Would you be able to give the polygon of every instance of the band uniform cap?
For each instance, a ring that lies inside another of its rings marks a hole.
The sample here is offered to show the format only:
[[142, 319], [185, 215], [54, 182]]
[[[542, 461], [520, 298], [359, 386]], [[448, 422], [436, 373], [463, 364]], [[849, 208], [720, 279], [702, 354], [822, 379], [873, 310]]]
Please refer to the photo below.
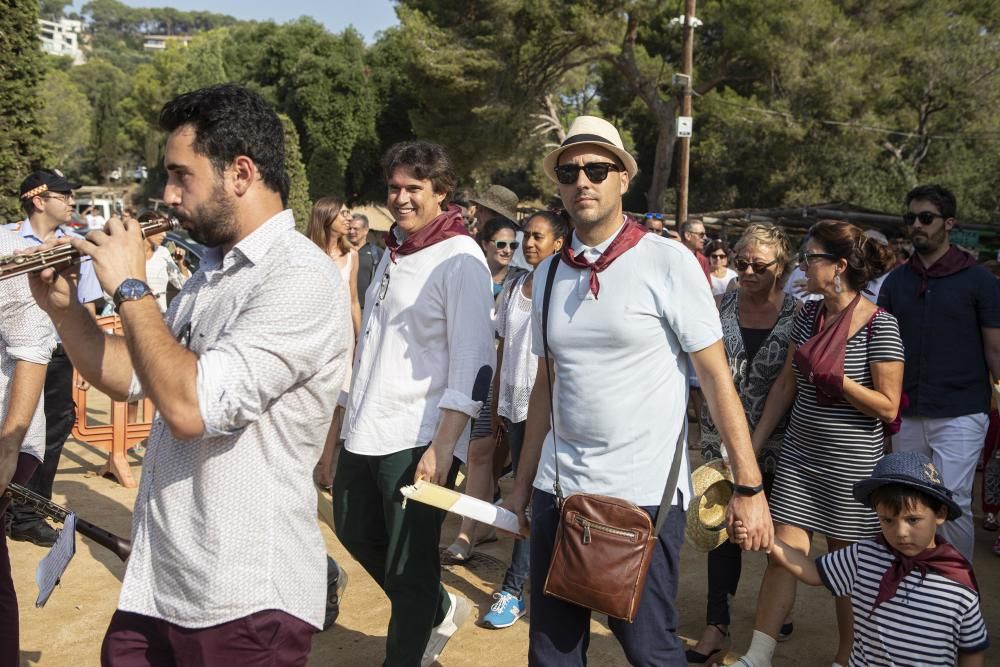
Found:
[[515, 193], [509, 189], [501, 185], [491, 185], [480, 195], [470, 198], [470, 201], [493, 211], [513, 222], [517, 222], [517, 208], [519, 203], [519, 199]]
[[913, 452], [893, 452], [883, 457], [876, 465], [871, 476], [854, 484], [853, 493], [855, 499], [871, 508], [871, 495], [876, 489], [888, 485], [899, 485], [917, 490], [942, 502], [948, 508], [948, 520], [954, 520], [960, 517], [962, 513], [961, 506], [954, 500], [952, 492], [943, 485], [940, 473], [930, 458], [924, 454]]
[[63, 193], [78, 189], [82, 185], [69, 181], [59, 170], [39, 170], [34, 172], [22, 181], [20, 188], [20, 199], [25, 200], [49, 192]]
[[715, 459], [696, 469], [691, 476], [693, 497], [686, 514], [685, 536], [689, 543], [699, 551], [708, 552], [722, 545], [729, 537], [726, 522], [726, 511], [733, 492], [734, 484], [731, 472], [721, 459]]
[[636, 176], [638, 169], [635, 159], [625, 149], [618, 130], [609, 122], [601, 118], [590, 116], [579, 116], [572, 123], [565, 139], [560, 146], [549, 153], [543, 160], [543, 171], [551, 181], [558, 183], [555, 172], [559, 157], [563, 151], [572, 146], [582, 144], [591, 144], [608, 150], [617, 156], [624, 166], [631, 179]]

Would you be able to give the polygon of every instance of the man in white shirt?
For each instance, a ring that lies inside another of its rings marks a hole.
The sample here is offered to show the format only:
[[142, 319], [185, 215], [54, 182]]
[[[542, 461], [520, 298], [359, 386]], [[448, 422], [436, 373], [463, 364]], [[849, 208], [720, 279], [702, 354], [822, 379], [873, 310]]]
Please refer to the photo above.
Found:
[[[555, 461], [557, 456], [562, 496], [580, 492], [613, 496], [637, 504], [656, 518], [680, 432], [686, 424], [687, 365], [691, 359], [712, 415], [723, 433], [737, 486], [729, 516], [753, 527], [753, 549], [768, 549], [773, 533], [743, 409], [735, 390], [721, 340], [721, 328], [709, 286], [692, 253], [678, 242], [649, 233], [624, 218], [621, 200], [637, 170], [635, 160], [625, 151], [617, 130], [608, 122], [591, 116], [575, 119], [563, 144], [544, 159], [543, 170], [558, 186], [561, 199], [574, 224], [574, 232], [563, 252], [540, 264], [537, 275], [546, 277], [550, 262], [559, 262], [553, 281], [548, 327], [550, 367], [545, 366], [541, 316], [547, 279], [536, 279], [533, 288], [533, 346], [540, 365], [529, 405], [525, 437], [514, 490], [507, 503], [526, 527], [525, 508], [531, 498], [531, 609], [529, 665], [584, 665], [589, 634], [591, 610], [543, 594], [560, 517], [555, 494]], [[608, 620], [632, 665], [655, 667], [688, 664], [676, 632], [678, 617], [675, 607], [685, 508], [692, 495], [684, 448], [680, 480], [652, 558], [635, 622]], [[549, 375], [554, 382], [555, 443], [550, 428]]]
[[338, 462], [333, 491], [335, 525], [341, 542], [383, 589], [391, 602], [392, 614], [387, 632], [385, 667], [408, 667], [432, 664], [472, 609], [467, 599], [446, 592], [440, 582], [439, 538], [444, 512], [419, 503], [411, 503], [403, 510], [400, 488], [421, 479], [451, 487], [457, 472], [454, 452], [468, 447], [469, 419], [478, 413], [487, 393], [495, 357], [491, 316], [491, 278], [481, 249], [466, 231], [460, 207], [446, 204], [457, 180], [443, 147], [420, 141], [395, 144], [382, 160], [388, 186], [387, 207], [396, 220], [386, 237], [387, 245], [366, 299], [344, 428], [345, 446]]
[[47, 271], [31, 280], [36, 299], [50, 315], [80, 373], [115, 400], [135, 400], [145, 393], [157, 407], [133, 517], [132, 548], [119, 599], [102, 647], [102, 665], [204, 664], [209, 665], [306, 665], [313, 632], [322, 627], [326, 592], [325, 549], [316, 519], [316, 497], [312, 479], [348, 363], [349, 307], [339, 273], [326, 256], [295, 228], [292, 213], [286, 208], [288, 189], [282, 122], [258, 94], [231, 83], [188, 92], [165, 104], [160, 116], [161, 128], [168, 133], [164, 161], [168, 178], [163, 197], [193, 238], [209, 248], [197, 272], [163, 316], [145, 280], [145, 250], [138, 223], [111, 219], [105, 229], [71, 243], [91, 259], [103, 289], [113, 295], [125, 336], [105, 334], [72, 299], [68, 281]]
[[[1, 496], [11, 480], [24, 485], [45, 456], [45, 420], [40, 400], [46, 375], [46, 367], [55, 344], [51, 324], [32, 298], [26, 276], [0, 281], [0, 526], [7, 520], [5, 514], [9, 499]], [[12, 579], [6, 537], [0, 533], [0, 665], [19, 665], [19, 626], [17, 597]], [[8, 256], [19, 250], [31, 247], [29, 243], [8, 230], [0, 230], [0, 255]]]
[[[75, 405], [73, 399], [73, 367], [59, 340], [47, 366], [44, 393], [44, 404], [46, 439], [44, 458], [26, 484], [29, 489], [51, 500], [53, 485], [64, 444], [71, 432], [75, 419]], [[15, 231], [27, 245], [33, 246], [76, 234], [66, 225], [71, 219], [74, 201], [72, 191], [81, 186], [68, 180], [58, 170], [38, 170], [27, 176], [20, 186], [21, 206], [26, 218]], [[29, 541], [40, 546], [52, 546], [58, 534], [31, 506], [15, 503], [10, 508], [10, 535], [12, 540]], [[79, 267], [76, 295], [79, 301], [84, 304], [91, 314], [95, 313], [94, 302], [104, 296], [90, 262], [84, 262]]]

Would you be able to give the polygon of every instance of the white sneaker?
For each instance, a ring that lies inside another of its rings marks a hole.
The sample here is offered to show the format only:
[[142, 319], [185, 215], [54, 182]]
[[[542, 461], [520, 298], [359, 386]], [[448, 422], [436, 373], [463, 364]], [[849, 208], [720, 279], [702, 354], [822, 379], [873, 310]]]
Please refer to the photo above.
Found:
[[433, 628], [421, 661], [421, 667], [430, 667], [438, 658], [453, 635], [472, 616], [472, 604], [467, 598], [448, 593], [451, 604], [446, 616], [440, 624]]

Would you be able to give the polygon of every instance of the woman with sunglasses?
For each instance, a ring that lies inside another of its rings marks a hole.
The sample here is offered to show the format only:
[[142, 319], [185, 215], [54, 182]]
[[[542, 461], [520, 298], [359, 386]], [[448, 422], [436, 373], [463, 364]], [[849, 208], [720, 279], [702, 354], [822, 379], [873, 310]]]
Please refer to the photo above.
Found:
[[[493, 401], [494, 388], [491, 384], [489, 399], [485, 401], [479, 414], [473, 421], [470, 437], [466, 490], [469, 495], [485, 500], [493, 499], [496, 486], [491, 457], [497, 441], [497, 434], [492, 422], [490, 407]], [[525, 274], [525, 270], [511, 265], [515, 250], [520, 246], [516, 239], [516, 227], [510, 220], [500, 215], [495, 215], [482, 226], [478, 239], [485, 254], [493, 280], [493, 293], [495, 306], [500, 300], [500, 295], [521, 276]], [[473, 547], [496, 540], [496, 530], [485, 530], [473, 521], [465, 520], [453, 542], [445, 551], [444, 562], [449, 563], [463, 562], [471, 558]], [[490, 465], [481, 468], [473, 463], [473, 452], [483, 452], [490, 451]]]
[[[524, 255], [533, 270], [519, 276], [501, 294], [496, 320], [496, 332], [499, 339], [496, 371], [494, 375], [492, 397], [492, 411], [494, 428], [505, 432], [515, 475], [520, 456], [528, 410], [528, 403], [539, 362], [532, 352], [531, 326], [533, 271], [545, 258], [560, 252], [570, 232], [569, 223], [565, 217], [549, 211], [540, 211], [529, 218], [524, 228]], [[510, 562], [499, 591], [493, 595], [494, 602], [481, 621], [484, 627], [498, 629], [509, 627], [524, 615], [523, 586], [529, 575], [529, 539], [514, 541]], [[470, 465], [478, 465], [484, 475], [490, 474], [494, 457], [494, 447], [474, 452], [470, 446]]]
[[[347, 239], [348, 226], [353, 218], [343, 199], [335, 196], [325, 196], [316, 201], [312, 209], [306, 235], [329, 256], [339, 269], [343, 284], [350, 300], [353, 331], [349, 347], [352, 351], [360, 328], [361, 312], [357, 289], [358, 267], [358, 253]], [[339, 397], [322, 455], [317, 465], [314, 476], [317, 484], [329, 494], [333, 484], [333, 472], [336, 468], [336, 450], [351, 381], [352, 364], [348, 364], [343, 389]]]
[[[775, 475], [769, 503], [777, 537], [804, 555], [808, 554], [814, 532], [824, 535], [830, 552], [877, 534], [881, 530], [875, 513], [853, 497], [853, 483], [869, 476], [884, 450], [885, 423], [897, 418], [902, 390], [903, 350], [897, 319], [861, 296], [861, 290], [893, 262], [888, 247], [864, 235], [859, 228], [846, 222], [826, 220], [813, 225], [800, 260], [809, 292], [822, 295], [822, 300], [805, 303], [796, 316], [784, 366], [773, 386], [752, 437], [755, 449], [763, 446], [788, 411], [792, 409]], [[736, 664], [745, 667], [770, 666], [779, 630], [795, 599], [796, 578], [778, 565], [769, 564], [761, 585], [753, 637], [749, 651]], [[849, 597], [835, 599], [840, 641], [833, 664], [847, 665], [853, 642], [853, 616]]]
[[483, 248], [493, 280], [493, 292], [494, 298], [498, 297], [506, 281], [515, 278], [525, 270], [510, 266], [515, 251], [519, 246], [516, 237], [516, 226], [509, 220], [501, 216], [495, 216], [483, 225], [478, 236], [478, 240]]
[[713, 295], [718, 296], [725, 294], [732, 280], [737, 278], [737, 273], [728, 267], [728, 248], [723, 240], [713, 240], [706, 246], [706, 253], [710, 262], [711, 271], [709, 277], [711, 282]]
[[[793, 265], [793, 248], [784, 232], [772, 224], [751, 224], [735, 245], [735, 265], [738, 271], [739, 288], [723, 293], [719, 304], [724, 344], [735, 384], [752, 432], [760, 419], [770, 388], [784, 366], [797, 304], [796, 300], [782, 290]], [[726, 542], [708, 553], [708, 593], [706, 626], [697, 645], [686, 652], [689, 664], [708, 665], [720, 664], [730, 647], [730, 601], [736, 593], [741, 573], [741, 550], [737, 544]], [[763, 475], [765, 495], [769, 495], [784, 434], [784, 424], [779, 424], [757, 452], [758, 464]], [[720, 436], [708, 410], [702, 409], [701, 453], [705, 461], [721, 458], [723, 449]], [[722, 241], [714, 241], [708, 248], [713, 267], [723, 264], [715, 256], [724, 252]], [[737, 273], [727, 269], [735, 277]]]

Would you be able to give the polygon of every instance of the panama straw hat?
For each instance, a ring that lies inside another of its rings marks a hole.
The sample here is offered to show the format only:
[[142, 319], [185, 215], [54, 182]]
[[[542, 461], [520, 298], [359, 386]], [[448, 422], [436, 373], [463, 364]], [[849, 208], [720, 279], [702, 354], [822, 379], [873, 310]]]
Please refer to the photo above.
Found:
[[565, 139], [560, 146], [549, 153], [543, 160], [543, 171], [551, 181], [558, 183], [555, 174], [555, 169], [560, 154], [569, 147], [580, 144], [590, 144], [598, 146], [610, 151], [620, 159], [631, 179], [635, 178], [638, 168], [635, 160], [625, 149], [618, 130], [610, 123], [603, 119], [591, 116], [579, 116], [572, 123]]
[[470, 201], [493, 211], [513, 222], [517, 222], [517, 215], [516, 211], [519, 201], [518, 197], [514, 192], [503, 186], [499, 185], [492, 185], [481, 194], [471, 198]]
[[716, 459], [696, 469], [692, 474], [693, 497], [686, 514], [686, 522], [685, 535], [690, 544], [697, 550], [707, 552], [717, 548], [729, 538], [726, 526], [726, 510], [733, 493], [733, 476], [721, 459]]

